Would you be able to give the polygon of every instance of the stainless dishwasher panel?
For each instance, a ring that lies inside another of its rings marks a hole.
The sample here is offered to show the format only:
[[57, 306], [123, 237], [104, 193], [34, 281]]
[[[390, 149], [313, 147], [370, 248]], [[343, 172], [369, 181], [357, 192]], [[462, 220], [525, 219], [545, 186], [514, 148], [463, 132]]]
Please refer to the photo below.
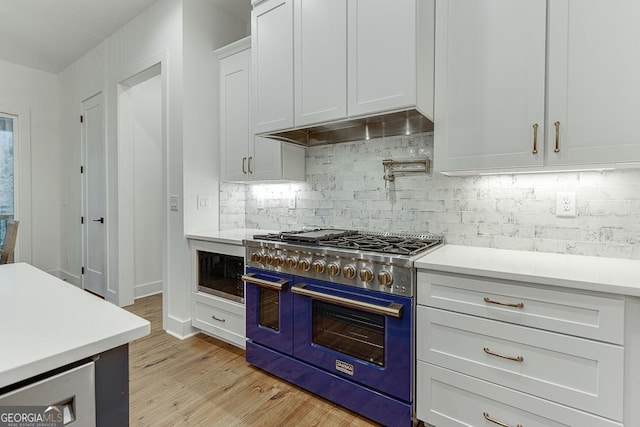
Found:
[[23, 406], [46, 406], [61, 405], [64, 415], [64, 425], [70, 424], [74, 427], [96, 427], [95, 396], [95, 371], [94, 362], [90, 362], [18, 389], [0, 396], [0, 406], [18, 405]]

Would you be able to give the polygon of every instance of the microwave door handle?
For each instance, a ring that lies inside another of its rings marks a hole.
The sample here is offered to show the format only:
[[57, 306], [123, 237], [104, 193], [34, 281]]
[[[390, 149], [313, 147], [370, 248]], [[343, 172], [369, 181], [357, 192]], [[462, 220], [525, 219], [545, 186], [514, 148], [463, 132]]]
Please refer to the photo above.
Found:
[[254, 273], [250, 273], [242, 276], [241, 279], [246, 282], [262, 287], [275, 290], [280, 291], [286, 290], [288, 283], [288, 281], [281, 279], [276, 282], [273, 282], [257, 278]]
[[402, 305], [397, 303], [392, 303], [387, 306], [383, 306], [350, 299], [323, 293], [307, 289], [305, 284], [297, 284], [291, 288], [291, 292], [297, 294], [310, 297], [310, 298], [352, 308], [386, 316], [390, 316], [398, 318], [402, 317]]

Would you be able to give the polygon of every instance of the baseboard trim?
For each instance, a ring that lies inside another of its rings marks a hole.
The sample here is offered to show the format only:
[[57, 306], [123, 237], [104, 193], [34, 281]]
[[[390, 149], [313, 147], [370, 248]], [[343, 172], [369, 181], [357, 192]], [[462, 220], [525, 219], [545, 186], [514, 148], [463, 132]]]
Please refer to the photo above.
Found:
[[156, 282], [151, 282], [143, 284], [137, 285], [134, 288], [134, 299], [136, 299], [152, 295], [157, 294], [162, 292], [162, 281], [154, 281]]
[[183, 340], [193, 336], [200, 332], [194, 328], [193, 328], [191, 323], [191, 319], [185, 320], [179, 320], [169, 315], [166, 320], [166, 325], [165, 332], [179, 339]]
[[52, 271], [49, 273], [55, 275], [62, 280], [72, 284], [73, 285], [79, 288], [81, 288], [81, 280], [80, 276], [74, 275], [64, 270], [60, 269], [61, 270]]

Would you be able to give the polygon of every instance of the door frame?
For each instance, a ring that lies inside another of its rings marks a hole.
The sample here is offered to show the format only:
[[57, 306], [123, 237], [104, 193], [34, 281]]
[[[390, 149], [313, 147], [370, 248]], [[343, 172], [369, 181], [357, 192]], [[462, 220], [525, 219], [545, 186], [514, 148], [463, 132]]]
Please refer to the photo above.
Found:
[[[132, 267], [132, 253], [130, 229], [131, 214], [124, 195], [130, 183], [127, 179], [127, 172], [121, 166], [124, 162], [127, 151], [122, 138], [120, 95], [129, 88], [159, 74], [161, 81], [162, 100], [161, 113], [162, 181], [163, 204], [164, 208], [161, 213], [162, 219], [162, 292], [166, 294], [168, 279], [169, 242], [168, 211], [169, 202], [168, 149], [168, 115], [167, 111], [168, 83], [168, 67], [167, 54], [163, 53], [146, 59], [120, 73], [113, 83], [115, 88], [114, 99], [115, 109], [116, 153], [116, 188], [111, 193], [116, 200], [116, 208], [117, 226], [109, 232], [117, 243], [115, 247], [115, 252], [109, 255], [115, 258], [113, 268], [113, 276], [109, 279], [107, 287], [108, 299], [120, 306], [126, 306], [134, 303], [134, 271]], [[167, 298], [163, 298], [163, 313], [168, 313], [168, 305]]]

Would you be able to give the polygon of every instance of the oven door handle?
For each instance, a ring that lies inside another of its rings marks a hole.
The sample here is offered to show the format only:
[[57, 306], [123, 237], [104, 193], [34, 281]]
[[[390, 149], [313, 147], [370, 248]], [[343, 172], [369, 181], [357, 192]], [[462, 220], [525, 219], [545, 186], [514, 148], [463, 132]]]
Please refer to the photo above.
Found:
[[262, 287], [275, 290], [280, 291], [286, 290], [289, 282], [283, 279], [278, 280], [277, 282], [273, 282], [257, 278], [254, 273], [249, 273], [242, 276], [241, 279], [246, 282]]
[[402, 316], [402, 305], [397, 303], [392, 303], [387, 306], [383, 306], [332, 295], [319, 292], [307, 289], [305, 284], [297, 284], [291, 288], [291, 292], [297, 294], [318, 300], [332, 303], [377, 314], [399, 318]]

